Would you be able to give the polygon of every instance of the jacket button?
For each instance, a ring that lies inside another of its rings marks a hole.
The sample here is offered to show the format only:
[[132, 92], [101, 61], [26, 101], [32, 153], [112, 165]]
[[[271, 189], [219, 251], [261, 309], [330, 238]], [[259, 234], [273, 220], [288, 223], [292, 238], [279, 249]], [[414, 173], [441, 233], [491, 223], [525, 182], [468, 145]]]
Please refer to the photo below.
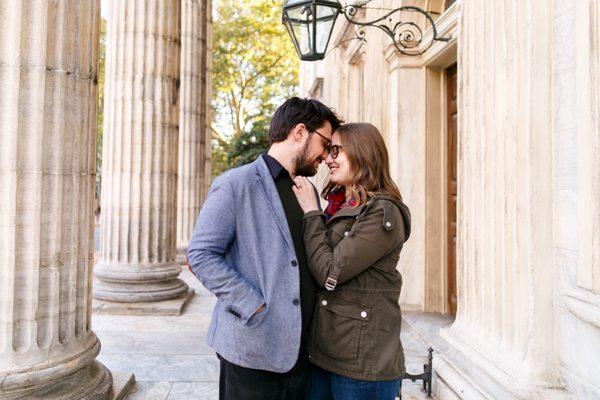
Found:
[[321, 304], [324, 306], [325, 306], [329, 303], [325, 300], [322, 300]]
[[300, 300], [298, 299], [294, 299], [293, 302], [294, 305], [298, 305], [300, 304]]
[[392, 226], [391, 222], [389, 221], [388, 220], [385, 224], [386, 227], [389, 228]]
[[292, 260], [291, 263], [291, 265], [295, 267], [296, 266], [298, 265], [296, 260]]
[[345, 231], [344, 234], [344, 236], [348, 236], [350, 232], [349, 231]]
[[366, 318], [367, 316], [368, 315], [366, 311], [362, 311], [360, 314], [362, 318]]

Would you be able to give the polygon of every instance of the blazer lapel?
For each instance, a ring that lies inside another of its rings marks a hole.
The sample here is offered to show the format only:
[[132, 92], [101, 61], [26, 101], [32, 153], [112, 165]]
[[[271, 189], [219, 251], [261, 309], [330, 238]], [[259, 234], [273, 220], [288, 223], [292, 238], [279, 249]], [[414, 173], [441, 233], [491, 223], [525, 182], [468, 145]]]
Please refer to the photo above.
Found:
[[295, 253], [295, 249], [291, 237], [291, 235], [283, 207], [273, 179], [262, 156], [260, 156], [254, 163], [257, 179], [262, 191], [265, 196], [272, 215], [276, 222], [290, 249]]

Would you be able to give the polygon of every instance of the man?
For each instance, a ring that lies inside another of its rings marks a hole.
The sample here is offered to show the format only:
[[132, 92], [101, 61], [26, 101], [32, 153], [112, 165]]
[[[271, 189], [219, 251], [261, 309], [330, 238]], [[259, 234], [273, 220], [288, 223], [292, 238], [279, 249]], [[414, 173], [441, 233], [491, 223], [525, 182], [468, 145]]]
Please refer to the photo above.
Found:
[[305, 398], [308, 390], [310, 373], [305, 344], [314, 306], [316, 285], [308, 270], [302, 232], [302, 211], [292, 190], [294, 176], [313, 176], [326, 156], [333, 132], [341, 124], [335, 114], [318, 100], [294, 98], [289, 99], [277, 109], [272, 118], [269, 130], [270, 149], [250, 164], [228, 171], [214, 180], [197, 222], [187, 253], [190, 267], [202, 284], [218, 298], [206, 340], [220, 358], [220, 400], [299, 400]]

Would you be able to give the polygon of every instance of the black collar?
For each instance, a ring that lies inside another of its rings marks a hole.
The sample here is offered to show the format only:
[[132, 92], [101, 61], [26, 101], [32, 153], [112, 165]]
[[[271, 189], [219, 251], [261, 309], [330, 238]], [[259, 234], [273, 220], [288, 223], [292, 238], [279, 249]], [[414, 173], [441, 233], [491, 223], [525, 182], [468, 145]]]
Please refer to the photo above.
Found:
[[276, 159], [265, 152], [264, 153], [263, 151], [262, 156], [265, 162], [266, 163], [271, 175], [275, 181], [279, 176], [281, 175], [280, 174], [284, 173], [289, 176], [288, 172]]

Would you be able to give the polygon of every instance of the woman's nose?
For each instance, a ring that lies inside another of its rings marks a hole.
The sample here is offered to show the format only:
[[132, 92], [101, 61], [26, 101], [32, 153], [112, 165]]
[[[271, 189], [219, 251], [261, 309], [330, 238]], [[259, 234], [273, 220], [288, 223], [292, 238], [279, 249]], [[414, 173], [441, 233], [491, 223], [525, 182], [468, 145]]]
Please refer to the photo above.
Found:
[[326, 159], [325, 157], [325, 162], [328, 167], [334, 162], [333, 157], [332, 159], [331, 153], [328, 153]]

